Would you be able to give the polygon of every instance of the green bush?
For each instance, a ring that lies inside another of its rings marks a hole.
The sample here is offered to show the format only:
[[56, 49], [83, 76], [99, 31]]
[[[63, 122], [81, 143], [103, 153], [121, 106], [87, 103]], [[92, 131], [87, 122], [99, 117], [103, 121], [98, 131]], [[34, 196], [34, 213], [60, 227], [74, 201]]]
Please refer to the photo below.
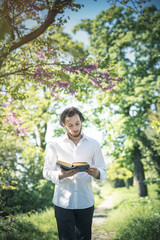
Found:
[[160, 202], [157, 200], [152, 200], [147, 197], [148, 198], [141, 198], [136, 200], [130, 201], [126, 201], [121, 204], [118, 209], [113, 210], [110, 215], [108, 220], [107, 227], [107, 231], [111, 232], [115, 232], [115, 234], [114, 239], [119, 240], [129, 240], [127, 239], [134, 240], [158, 240], [160, 235]]
[[54, 211], [53, 208], [46, 210], [40, 213], [32, 213], [28, 215], [26, 214], [21, 215], [17, 216], [17, 220], [12, 228], [12, 230], [7, 232], [1, 231], [0, 232], [0, 239], [3, 240], [47, 240], [57, 240], [58, 238], [57, 228], [55, 219], [54, 215]]
[[44, 210], [47, 208], [52, 206], [53, 205], [52, 200], [54, 189], [54, 185], [51, 181], [47, 181], [42, 179], [40, 181], [39, 179], [37, 186], [31, 187], [33, 188], [27, 188], [29, 187], [25, 184], [21, 183], [20, 182], [16, 190], [12, 191], [4, 191], [3, 194], [5, 197], [7, 206], [12, 208], [16, 206], [19, 207], [19, 212], [26, 212], [34, 210], [36, 210], [36, 211], [40, 209]]

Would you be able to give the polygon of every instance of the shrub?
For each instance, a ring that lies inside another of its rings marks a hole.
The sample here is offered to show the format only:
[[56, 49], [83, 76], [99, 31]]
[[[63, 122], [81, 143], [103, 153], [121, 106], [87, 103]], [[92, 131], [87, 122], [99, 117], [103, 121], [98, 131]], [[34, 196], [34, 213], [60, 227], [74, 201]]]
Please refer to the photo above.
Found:
[[11, 192], [12, 191], [7, 191], [2, 193], [6, 196], [6, 205], [12, 208], [15, 206], [19, 206], [19, 212], [26, 212], [34, 210], [39, 211], [37, 210], [41, 209], [45, 210], [47, 208], [52, 206], [53, 205], [52, 200], [54, 189], [54, 185], [51, 181], [47, 181], [42, 179], [40, 180], [38, 180], [38, 184], [35, 184], [38, 186], [33, 186], [32, 188], [28, 188], [27, 183], [21, 182], [19, 182], [19, 184], [15, 190]]
[[115, 233], [114, 239], [119, 240], [143, 240], [141, 239], [150, 240], [158, 240], [160, 235], [160, 204], [158, 200], [152, 200], [147, 197], [148, 198], [142, 198], [132, 201], [126, 201], [116, 210], [114, 210], [108, 220], [108, 228], [109, 232], [110, 232], [114, 231]]
[[17, 216], [18, 221], [15, 222], [12, 231], [11, 231], [4, 232], [0, 231], [0, 239], [3, 240], [31, 240], [39, 240], [37, 239], [46, 240], [57, 240], [58, 238], [57, 228], [55, 219], [54, 214], [53, 208], [47, 210], [40, 213], [36, 212], [29, 215], [25, 214]]

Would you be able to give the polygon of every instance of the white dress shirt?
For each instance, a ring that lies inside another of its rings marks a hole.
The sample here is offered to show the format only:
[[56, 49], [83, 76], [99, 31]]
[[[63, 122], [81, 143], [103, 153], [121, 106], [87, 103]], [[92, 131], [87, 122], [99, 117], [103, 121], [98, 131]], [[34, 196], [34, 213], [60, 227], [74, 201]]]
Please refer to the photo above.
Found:
[[62, 137], [60, 137], [49, 143], [47, 145], [46, 149], [45, 162], [43, 170], [43, 175], [45, 179], [50, 180], [55, 184], [55, 187], [53, 199], [53, 203], [57, 206], [64, 208], [71, 209], [82, 209], [90, 207], [94, 205], [94, 197], [92, 189], [92, 177], [85, 172], [78, 172], [73, 176], [65, 178], [59, 180], [60, 168], [56, 163], [58, 159], [59, 160], [64, 161], [69, 163], [78, 162], [87, 162], [90, 166], [94, 166], [99, 170], [100, 174], [100, 180], [106, 179], [106, 171], [105, 164], [101, 149], [99, 143], [95, 140], [91, 138], [84, 135], [80, 140], [76, 146], [71, 139], [69, 139], [67, 134]]

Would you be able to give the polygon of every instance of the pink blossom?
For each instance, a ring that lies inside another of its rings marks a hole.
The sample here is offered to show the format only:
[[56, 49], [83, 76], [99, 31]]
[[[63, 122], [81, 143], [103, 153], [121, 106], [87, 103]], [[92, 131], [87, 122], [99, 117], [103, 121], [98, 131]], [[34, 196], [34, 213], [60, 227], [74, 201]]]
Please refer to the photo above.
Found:
[[6, 118], [4, 120], [5, 123], [9, 122], [13, 125], [20, 125], [21, 121], [15, 118], [15, 114], [16, 115], [13, 111], [10, 111], [10, 114], [6, 116]]
[[7, 115], [5, 119], [4, 120], [5, 123], [9, 122], [12, 126], [13, 125], [17, 126], [15, 132], [17, 134], [20, 136], [24, 136], [27, 135], [27, 131], [25, 131], [29, 128], [28, 127], [22, 128], [20, 128], [23, 124], [22, 120], [16, 118], [15, 116], [16, 116], [15, 112], [11, 111], [9, 113], [11, 114]]
[[41, 53], [37, 54], [37, 57], [42, 60], [42, 59], [46, 58], [45, 57], [43, 52], [39, 52]]
[[54, 92], [51, 92], [51, 95], [55, 97], [60, 100], [61, 99], [60, 95]]
[[[105, 91], [110, 90], [115, 86], [116, 86], [116, 83], [112, 81], [121, 81], [121, 78], [111, 78], [110, 74], [107, 72], [103, 73], [98, 73], [97, 76], [98, 77], [90, 78], [90, 80], [94, 86], [100, 88], [101, 91]], [[107, 86], [105, 87], [102, 85], [107, 84]]]
[[36, 10], [37, 11], [42, 11], [43, 9], [44, 8], [37, 6], [39, 5], [35, 5], [36, 2], [35, 1], [27, 0], [24, 2], [27, 3], [31, 8], [32, 9]]
[[19, 136], [26, 136], [27, 135], [27, 131], [28, 127], [24, 127], [26, 128], [22, 128], [20, 129], [16, 128], [16, 132], [18, 135]]
[[53, 48], [47, 46], [46, 48], [45, 48], [48, 53], [52, 54], [56, 54], [57, 53], [55, 49], [51, 49]]
[[101, 88], [102, 91], [111, 90], [113, 88], [111, 86], [107, 86], [109, 87]]
[[43, 79], [42, 81], [40, 76], [36, 77], [38, 78], [40, 83], [45, 84], [45, 81]]
[[90, 80], [94, 86], [99, 87], [99, 86], [98, 82], [94, 79], [90, 79]]
[[13, 103], [14, 99], [12, 98], [10, 102], [7, 103], [7, 102], [3, 104], [5, 106], [3, 107], [9, 106]]
[[10, 111], [11, 114], [14, 118], [16, 115], [16, 113], [12, 111]]
[[121, 78], [116, 78], [113, 80], [117, 81], [121, 81], [123, 79]]
[[6, 118], [4, 120], [5, 123], [9, 122], [13, 125], [19, 125], [19, 120], [14, 118], [13, 116], [6, 116]]
[[72, 95], [75, 94], [76, 91], [72, 89], [69, 88], [68, 90]]
[[70, 84], [70, 81], [67, 79], [66, 78], [66, 82], [60, 81], [55, 82], [57, 83], [52, 84], [53, 89], [55, 87], [63, 88], [67, 88]]
[[68, 67], [63, 69], [63, 71], [67, 71], [72, 72], [78, 74], [79, 72], [90, 73], [94, 71], [98, 68], [97, 64], [89, 64], [91, 65], [87, 65], [83, 67], [84, 66], [68, 66]]
[[36, 69], [35, 74], [38, 74], [42, 72], [43, 71], [43, 67], [41, 66], [37, 66]]

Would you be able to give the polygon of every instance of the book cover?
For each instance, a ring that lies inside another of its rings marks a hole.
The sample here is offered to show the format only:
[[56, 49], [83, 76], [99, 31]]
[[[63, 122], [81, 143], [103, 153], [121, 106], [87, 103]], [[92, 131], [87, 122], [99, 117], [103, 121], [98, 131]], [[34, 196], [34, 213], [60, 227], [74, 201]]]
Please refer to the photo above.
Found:
[[89, 164], [86, 162], [75, 162], [71, 164], [63, 161], [57, 161], [57, 164], [63, 168], [65, 170], [70, 170], [75, 168], [79, 168], [81, 170], [78, 172], [82, 172], [89, 168]]

